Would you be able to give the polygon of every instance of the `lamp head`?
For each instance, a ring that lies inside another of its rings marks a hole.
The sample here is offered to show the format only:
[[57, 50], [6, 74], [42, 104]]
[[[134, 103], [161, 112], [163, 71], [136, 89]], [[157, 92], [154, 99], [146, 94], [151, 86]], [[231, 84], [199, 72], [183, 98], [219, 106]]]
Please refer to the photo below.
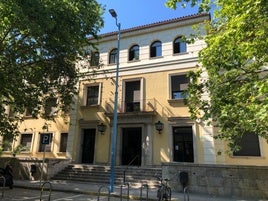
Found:
[[109, 11], [112, 17], [116, 18], [117, 16], [117, 14], [114, 9], [109, 9]]

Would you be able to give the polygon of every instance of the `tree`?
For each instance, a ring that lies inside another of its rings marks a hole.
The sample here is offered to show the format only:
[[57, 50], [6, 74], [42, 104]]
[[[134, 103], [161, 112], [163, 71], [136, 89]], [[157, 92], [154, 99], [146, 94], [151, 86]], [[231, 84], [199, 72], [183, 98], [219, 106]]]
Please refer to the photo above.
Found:
[[[67, 112], [71, 104], [73, 96], [76, 92], [76, 85], [79, 73], [76, 63], [83, 59], [84, 51], [82, 47], [95, 45], [88, 42], [88, 38], [91, 37], [97, 38], [97, 34], [103, 25], [103, 20], [101, 16], [104, 8], [94, 0], [23, 0], [19, 1], [15, 0], [4, 0], [0, 2], [0, 77], [0, 134], [8, 139], [11, 138], [18, 133], [17, 128], [19, 122], [23, 120], [23, 114], [26, 110], [36, 117], [40, 116], [44, 118], [51, 117], [41, 108], [46, 108], [47, 103], [57, 109], [54, 112], [60, 111]], [[12, 115], [6, 111], [7, 107], [11, 108]], [[54, 99], [56, 102], [52, 103]]]
[[[232, 151], [237, 150], [239, 142], [244, 134], [252, 132], [262, 137], [268, 141], [268, 57], [268, 2], [265, 0], [220, 0], [216, 2], [214, 13], [215, 19], [209, 24], [208, 33], [205, 39], [207, 46], [199, 54], [200, 61], [202, 64], [198, 71], [192, 72], [189, 75], [192, 81], [188, 89], [189, 97], [187, 101], [192, 118], [196, 119], [199, 118], [214, 124], [220, 129], [216, 137], [227, 141]], [[176, 3], [186, 3], [191, 2], [192, 6], [198, 3], [194, 0], [170, 0], [165, 4], [172, 8], [176, 8]], [[212, 5], [210, 1], [202, 0], [200, 12], [207, 11]], [[205, 100], [204, 93], [208, 93], [210, 98]], [[207, 74], [207, 79], [203, 79], [205, 74]]]

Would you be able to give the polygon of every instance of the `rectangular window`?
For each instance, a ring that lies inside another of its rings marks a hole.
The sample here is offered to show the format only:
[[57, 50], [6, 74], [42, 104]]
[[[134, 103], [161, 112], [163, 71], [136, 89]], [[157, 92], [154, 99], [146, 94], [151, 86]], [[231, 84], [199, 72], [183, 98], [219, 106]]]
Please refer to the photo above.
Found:
[[45, 102], [44, 111], [46, 116], [51, 116], [56, 115], [57, 111], [57, 98], [50, 98], [50, 97], [46, 99]]
[[21, 134], [21, 139], [20, 144], [25, 147], [23, 150], [24, 151], [29, 151], [31, 149], [32, 139], [32, 134]]
[[6, 136], [3, 136], [1, 146], [2, 144], [3, 151], [12, 151], [13, 137], [8, 136], [4, 135]]
[[95, 85], [91, 86], [86, 86], [85, 91], [85, 105], [88, 106], [99, 105], [100, 103], [100, 85]]
[[32, 115], [32, 110], [30, 108], [26, 108], [24, 115], [26, 117], [31, 117]]
[[140, 80], [136, 80], [138, 81], [130, 81], [125, 83], [125, 111], [128, 112], [140, 111], [141, 97], [141, 85]]
[[[46, 146], [46, 152], [51, 152], [52, 139], [53, 135], [52, 133], [40, 133], [39, 149], [38, 151], [40, 152], [44, 152]], [[45, 142], [47, 137], [49, 137], [49, 141], [48, 144], [44, 144], [43, 142]]]
[[171, 99], [180, 99], [187, 98], [187, 94], [185, 94], [185, 90], [186, 91], [188, 87], [189, 79], [186, 75], [187, 74], [182, 74], [184, 75], [177, 75], [171, 76]]
[[61, 133], [60, 146], [60, 147], [59, 151], [62, 152], [66, 152], [67, 147], [68, 133]]
[[99, 57], [99, 52], [91, 52], [91, 56], [90, 65], [93, 66], [98, 66], [99, 65], [99, 61], [100, 55]]
[[238, 151], [233, 153], [233, 156], [261, 156], [260, 148], [259, 139], [258, 135], [253, 133], [248, 133], [243, 135], [241, 141], [240, 140], [237, 144], [242, 148]]

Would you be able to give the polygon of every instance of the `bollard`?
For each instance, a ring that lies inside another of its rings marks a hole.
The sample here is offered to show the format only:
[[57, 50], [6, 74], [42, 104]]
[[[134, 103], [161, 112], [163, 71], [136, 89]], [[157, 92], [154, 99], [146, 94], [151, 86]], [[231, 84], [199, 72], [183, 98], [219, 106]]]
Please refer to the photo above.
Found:
[[143, 188], [147, 189], [146, 190], [146, 201], [148, 201], [148, 187], [149, 189], [148, 184], [142, 184], [140, 190], [140, 201], [144, 200], [142, 199], [143, 197], [142, 198], [143, 192]]
[[50, 201], [52, 189], [52, 186], [50, 182], [44, 182], [40, 190], [41, 191], [40, 194], [40, 201], [42, 201], [42, 195], [44, 190], [44, 186], [47, 184], [49, 184], [49, 194], [48, 201]]
[[110, 200], [110, 191], [109, 186], [103, 186], [105, 185], [101, 186], [100, 187], [98, 191], [98, 196], [97, 201], [101, 200], [100, 199], [101, 190], [104, 188], [106, 188], [108, 191], [108, 201]]
[[124, 183], [124, 184], [120, 186], [120, 201], [122, 201], [123, 197], [123, 187], [126, 186], [127, 186], [127, 201], [129, 201], [129, 183]]

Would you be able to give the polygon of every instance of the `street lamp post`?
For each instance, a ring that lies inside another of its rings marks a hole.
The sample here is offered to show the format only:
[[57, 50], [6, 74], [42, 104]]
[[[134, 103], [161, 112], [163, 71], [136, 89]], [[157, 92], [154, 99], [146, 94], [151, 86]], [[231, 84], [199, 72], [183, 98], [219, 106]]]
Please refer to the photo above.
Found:
[[118, 84], [119, 66], [119, 60], [120, 42], [120, 31], [121, 25], [117, 20], [117, 14], [114, 9], [110, 9], [109, 11], [112, 17], [114, 17], [116, 21], [116, 25], [118, 28], [117, 43], [118, 41], [117, 48], [116, 69], [116, 80], [115, 87], [114, 104], [113, 123], [112, 139], [111, 162], [110, 185], [110, 192], [114, 192], [114, 172], [115, 160], [116, 146], [117, 128], [117, 116], [118, 98]]

